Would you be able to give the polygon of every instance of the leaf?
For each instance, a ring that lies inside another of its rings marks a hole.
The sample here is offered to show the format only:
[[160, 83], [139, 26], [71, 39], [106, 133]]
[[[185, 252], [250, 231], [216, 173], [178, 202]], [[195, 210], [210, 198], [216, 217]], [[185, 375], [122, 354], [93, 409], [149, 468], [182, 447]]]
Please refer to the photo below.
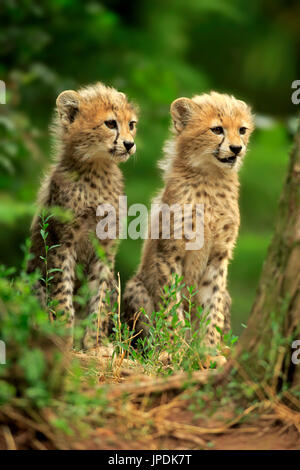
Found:
[[49, 247], [49, 251], [52, 249], [56, 248], [61, 246], [61, 244], [55, 244], [57, 245], [53, 245]]

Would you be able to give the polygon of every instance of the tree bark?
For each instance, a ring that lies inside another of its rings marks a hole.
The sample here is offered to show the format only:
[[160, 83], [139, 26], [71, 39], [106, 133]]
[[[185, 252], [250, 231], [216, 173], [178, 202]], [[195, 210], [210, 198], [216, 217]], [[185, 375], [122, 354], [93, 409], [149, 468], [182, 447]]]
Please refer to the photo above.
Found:
[[299, 127], [291, 155], [286, 179], [280, 199], [274, 234], [264, 265], [257, 295], [246, 330], [241, 337], [237, 350], [237, 357], [242, 357], [243, 351], [247, 351], [246, 359], [248, 372], [258, 381], [269, 381], [271, 368], [278, 376], [277, 388], [286, 381], [293, 389], [300, 388], [300, 365], [293, 363], [292, 358], [293, 351], [292, 342], [299, 337], [300, 315], [300, 127]]

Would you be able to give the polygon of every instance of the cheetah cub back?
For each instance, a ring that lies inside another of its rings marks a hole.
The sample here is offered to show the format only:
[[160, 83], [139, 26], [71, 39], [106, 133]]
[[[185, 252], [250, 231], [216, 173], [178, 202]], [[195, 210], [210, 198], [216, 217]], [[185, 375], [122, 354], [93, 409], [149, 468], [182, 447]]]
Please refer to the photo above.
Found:
[[[163, 239], [161, 226], [158, 239], [151, 239], [151, 233], [145, 242], [140, 265], [135, 277], [128, 282], [124, 296], [125, 316], [130, 323], [135, 314], [143, 307], [148, 315], [153, 311], [158, 311], [161, 303], [162, 287], [170, 282], [173, 273], [182, 276], [186, 286], [195, 286], [197, 293], [193, 299], [195, 306], [201, 306], [209, 321], [204, 341], [208, 347], [215, 348], [221, 341], [220, 329], [225, 334], [230, 328], [230, 297], [227, 290], [227, 271], [237, 237], [240, 220], [238, 202], [239, 183], [238, 178], [238, 171], [244, 159], [250, 135], [253, 130], [253, 120], [250, 109], [245, 103], [225, 94], [211, 93], [191, 98], [179, 98], [171, 104], [171, 113], [173, 124], [173, 137], [165, 145], [165, 158], [159, 163], [164, 173], [164, 187], [155, 201], [170, 206], [179, 204], [184, 215], [184, 204], [190, 204], [192, 208], [192, 215], [189, 220], [183, 215], [182, 226], [183, 236], [178, 240], [178, 227], [171, 228], [171, 238]], [[195, 226], [198, 203], [204, 210], [203, 245], [195, 249], [187, 249], [187, 242], [183, 228], [190, 223], [195, 234], [200, 227]], [[146, 334], [145, 318], [140, 316], [137, 328]], [[184, 299], [180, 305], [178, 313], [181, 318], [186, 307]], [[196, 308], [193, 313], [195, 321]]]
[[[72, 220], [64, 223], [56, 217], [48, 218], [48, 230], [47, 246], [56, 246], [48, 252], [48, 270], [59, 269], [51, 274], [52, 279], [47, 293], [43, 280], [39, 282], [37, 289], [42, 302], [47, 304], [47, 297], [54, 301], [54, 315], [60, 314], [72, 331], [74, 323], [74, 304], [73, 297], [76, 279], [75, 269], [77, 262], [84, 266], [91, 295], [86, 314], [97, 317], [100, 297], [105, 299], [108, 292], [112, 295], [111, 304], [115, 300], [116, 288], [113, 272], [116, 247], [116, 241], [108, 238], [99, 241], [104, 251], [104, 259], [99, 259], [96, 255], [91, 236], [95, 236], [97, 222], [96, 208], [103, 203], [112, 204], [119, 218], [118, 198], [123, 195], [123, 177], [118, 165], [128, 159], [136, 150], [134, 139], [136, 131], [137, 114], [135, 108], [127, 99], [125, 95], [112, 88], [99, 83], [76, 91], [68, 90], [60, 94], [57, 99], [56, 117], [53, 126], [53, 132], [56, 144], [56, 161], [42, 184], [38, 199], [38, 205], [49, 213], [54, 205], [71, 212]], [[40, 230], [40, 219], [38, 215], [33, 220], [31, 229], [32, 253], [33, 257], [28, 266], [29, 273], [39, 268], [45, 280], [45, 265], [40, 256], [46, 256]], [[84, 348], [94, 347], [98, 341], [97, 326], [101, 337], [106, 335], [111, 327], [108, 315], [104, 315], [99, 324], [96, 317], [86, 331], [83, 343]], [[100, 310], [105, 313], [105, 308]]]

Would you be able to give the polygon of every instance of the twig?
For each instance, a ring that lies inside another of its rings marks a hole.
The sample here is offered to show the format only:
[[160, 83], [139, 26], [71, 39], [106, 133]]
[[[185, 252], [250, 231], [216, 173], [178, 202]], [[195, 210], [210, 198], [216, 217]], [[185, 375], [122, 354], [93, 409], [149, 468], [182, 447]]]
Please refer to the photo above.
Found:
[[17, 450], [17, 449], [13, 436], [9, 427], [5, 425], [3, 425], [1, 426], [3, 434], [3, 435], [7, 445], [7, 449], [10, 450]]
[[185, 373], [180, 373], [166, 379], [165, 378], [145, 381], [145, 380], [139, 383], [121, 384], [116, 387], [110, 388], [109, 393], [110, 397], [115, 398], [120, 396], [125, 393], [136, 395], [142, 395], [146, 393], [161, 392], [174, 389], [178, 389], [182, 388], [185, 383], [190, 382], [188, 383], [194, 382], [198, 384], [204, 384], [208, 382], [210, 378], [217, 373], [213, 370], [209, 371], [197, 371], [191, 374]]
[[[135, 313], [134, 315], [134, 319], [133, 326], [132, 330], [135, 331], [136, 324], [142, 312], [141, 309], [140, 311]], [[128, 344], [127, 358], [128, 358], [131, 345], [131, 342], [134, 337], [138, 335], [135, 335], [130, 338], [129, 346]], [[142, 328], [138, 334], [140, 334], [143, 330]]]
[[102, 283], [101, 290], [100, 298], [99, 303], [98, 311], [97, 326], [97, 335], [96, 344], [98, 348], [99, 340], [99, 335], [101, 323], [101, 313], [102, 301], [104, 289], [104, 283]]
[[57, 446], [58, 449], [65, 449], [60, 442], [51, 431], [49, 427], [46, 426], [46, 424], [39, 424], [30, 419], [15, 411], [10, 407], [2, 407], [0, 415], [2, 414], [6, 416], [15, 422], [20, 422], [25, 424], [27, 428], [31, 428], [42, 433]]
[[47, 450], [47, 449], [41, 442], [36, 439], [34, 439], [33, 438], [32, 443], [37, 450]]
[[255, 403], [249, 407], [236, 417], [223, 426], [206, 428], [204, 427], [189, 425], [181, 423], [178, 423], [170, 421], [164, 421], [163, 423], [168, 431], [172, 431], [172, 429], [176, 430], [185, 431], [192, 434], [196, 435], [209, 434], [219, 434], [223, 433], [231, 427], [239, 422], [244, 416], [248, 415], [255, 409], [261, 406], [261, 403]]
[[278, 382], [278, 380], [282, 366], [283, 361], [285, 356], [286, 350], [283, 346], [279, 347], [279, 348], [277, 361], [274, 368], [274, 373], [272, 381], [272, 386], [273, 392], [275, 395], [276, 391]]
[[117, 273], [118, 279], [118, 320], [119, 338], [120, 343], [121, 341], [121, 336], [122, 338], [121, 329], [121, 285], [120, 276], [119, 272]]

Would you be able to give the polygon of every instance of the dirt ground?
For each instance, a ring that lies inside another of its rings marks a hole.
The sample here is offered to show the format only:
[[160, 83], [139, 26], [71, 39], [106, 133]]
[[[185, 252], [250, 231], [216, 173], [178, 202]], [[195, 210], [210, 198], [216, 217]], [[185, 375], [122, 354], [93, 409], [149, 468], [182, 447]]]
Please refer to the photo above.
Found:
[[[60, 449], [67, 449], [86, 450], [90, 449], [101, 450], [143, 450], [147, 449], [152, 450], [228, 450], [300, 450], [300, 434], [294, 429], [285, 430], [282, 426], [278, 425], [271, 428], [272, 429], [265, 428], [265, 423], [257, 421], [256, 425], [252, 428], [248, 426], [241, 426], [237, 428], [218, 435], [208, 435], [204, 434], [201, 438], [194, 435], [187, 435], [185, 438], [184, 433], [178, 432], [177, 437], [165, 435], [149, 438], [138, 438], [134, 441], [123, 438], [112, 429], [100, 428], [95, 430], [92, 435], [87, 439], [74, 440], [67, 445], [65, 442]], [[0, 438], [0, 450], [13, 449], [25, 450], [27, 449], [48, 450], [56, 449], [53, 445], [47, 441], [42, 439], [38, 440], [29, 435], [26, 430], [20, 430], [14, 435], [12, 442], [4, 436], [2, 431]]]
[[192, 440], [183, 438], [171, 439], [167, 437], [162, 437], [150, 446], [147, 446], [147, 442], [139, 441], [134, 443], [122, 440], [110, 432], [105, 436], [106, 432], [101, 431], [101, 443], [98, 439], [88, 442], [75, 445], [75, 448], [80, 449], [88, 448], [113, 450], [117, 449], [124, 450], [129, 450], [133, 449], [140, 450], [145, 449], [160, 450], [164, 449], [173, 450], [199, 450], [203, 449], [224, 450], [300, 450], [300, 435], [294, 430], [283, 432], [280, 426], [270, 430], [256, 431], [251, 431], [249, 427], [242, 428], [242, 427], [220, 435], [214, 436], [203, 435], [203, 439], [194, 437]]
[[[40, 418], [36, 421], [17, 412], [13, 409], [8, 409], [5, 414], [0, 412], [0, 449], [61, 449], [134, 450], [222, 450], [283, 450], [300, 449], [300, 414], [295, 403], [292, 407], [277, 400], [276, 396], [270, 396], [260, 403], [250, 404], [237, 416], [235, 403], [217, 409], [217, 413], [209, 414], [210, 402], [206, 403], [204, 411], [196, 419], [194, 411], [189, 408], [191, 400], [181, 388], [186, 379], [186, 375], [182, 373], [166, 378], [144, 376], [141, 371], [125, 360], [120, 369], [119, 362], [113, 374], [102, 374], [106, 363], [99, 363], [98, 384], [108, 386], [108, 392], [114, 411], [99, 425], [94, 417], [90, 417], [91, 421], [86, 423], [85, 430], [79, 434], [77, 429], [72, 437], [54, 432], [47, 424], [47, 410], [42, 411]], [[198, 388], [214, 375], [217, 377], [217, 372], [208, 370], [195, 372], [189, 391]], [[83, 366], [91, 359], [85, 356], [81, 357]], [[124, 392], [127, 397], [124, 403]]]

